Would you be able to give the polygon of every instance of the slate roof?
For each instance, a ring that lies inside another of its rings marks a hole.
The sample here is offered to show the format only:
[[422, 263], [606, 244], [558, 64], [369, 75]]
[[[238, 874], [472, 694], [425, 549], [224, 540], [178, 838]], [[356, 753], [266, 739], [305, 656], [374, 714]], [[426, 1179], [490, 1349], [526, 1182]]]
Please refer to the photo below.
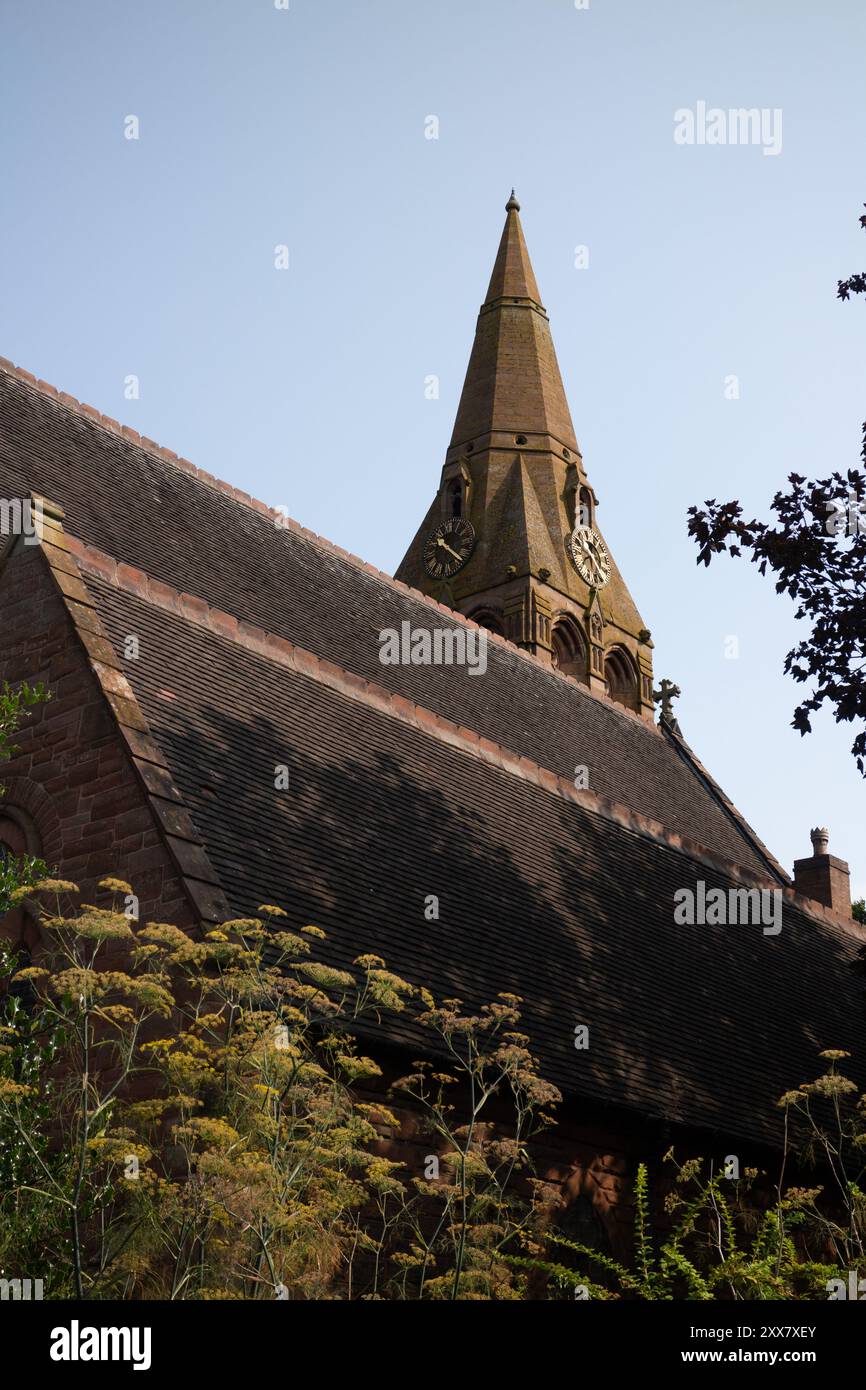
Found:
[[0, 367], [0, 496], [27, 496], [32, 489], [63, 505], [69, 533], [135, 568], [392, 690], [564, 776], [572, 778], [577, 764], [588, 766], [591, 788], [602, 796], [633, 809], [734, 862], [783, 880], [784, 875], [750, 828], [679, 750], [646, 723], [536, 662], [505, 642], [489, 640], [487, 675], [471, 676], [465, 667], [382, 666], [378, 634], [407, 620], [416, 628], [466, 623], [298, 527], [279, 528], [268, 510], [259, 511], [148, 448]]
[[[756, 927], [679, 927], [673, 922], [673, 894], [682, 887], [773, 883], [774, 863], [681, 744], [501, 642], [490, 641], [488, 675], [473, 678], [460, 668], [381, 666], [377, 633], [404, 620], [427, 627], [460, 620], [298, 528], [277, 529], [272, 516], [21, 376], [4, 368], [0, 372], [0, 496], [40, 492], [65, 508], [65, 525], [89, 592], [118, 656], [130, 631], [140, 637], [140, 660], [120, 664], [197, 828], [233, 912], [246, 913], [268, 898], [283, 905], [297, 925], [313, 921], [325, 929], [336, 962], [372, 949], [413, 982], [478, 1004], [507, 989], [525, 998], [524, 1021], [548, 1077], [568, 1093], [755, 1140], [778, 1141], [777, 1095], [813, 1075], [817, 1049], [837, 1045], [866, 1056], [863, 985], [852, 969], [864, 936], [786, 890], [783, 931], [771, 938]], [[569, 782], [578, 761], [589, 765], [592, 794], [575, 795]], [[323, 659], [320, 663], [286, 647], [259, 650], [267, 631]], [[589, 1051], [573, 1048], [575, 1023], [590, 1027]], [[273, 788], [277, 763], [290, 767], [290, 791]], [[424, 898], [440, 897], [440, 921], [424, 919]]]
[[[506, 990], [525, 998], [523, 1021], [548, 1077], [567, 1093], [750, 1139], [778, 1142], [781, 1117], [772, 1104], [782, 1092], [816, 1075], [818, 1049], [838, 1045], [866, 1057], [865, 981], [853, 972], [860, 939], [785, 903], [781, 934], [765, 937], [759, 927], [681, 927], [673, 923], [674, 892], [703, 880], [711, 887], [736, 883], [731, 875], [642, 836], [382, 711], [92, 577], [86, 581], [117, 651], [130, 631], [140, 636], [141, 654], [128, 676], [148, 723], [168, 762], [236, 913], [252, 913], [264, 898], [285, 905], [296, 927], [312, 921], [327, 930], [333, 962], [348, 965], [361, 950], [382, 954], [391, 968], [442, 998], [455, 995], [477, 1005]], [[290, 790], [273, 790], [275, 762], [290, 767]], [[590, 1025], [589, 1051], [574, 1049], [576, 1023]], [[439, 921], [424, 919], [427, 895], [439, 897]]]

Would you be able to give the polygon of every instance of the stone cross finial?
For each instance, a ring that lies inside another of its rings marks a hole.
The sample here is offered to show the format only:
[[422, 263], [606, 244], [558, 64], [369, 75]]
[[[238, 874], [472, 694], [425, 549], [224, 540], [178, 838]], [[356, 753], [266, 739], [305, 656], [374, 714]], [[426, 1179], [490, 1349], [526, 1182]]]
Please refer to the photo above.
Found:
[[652, 692], [653, 701], [661, 701], [660, 721], [666, 724], [671, 728], [678, 732], [678, 725], [673, 711], [672, 700], [681, 696], [681, 691], [679, 687], [668, 679], [663, 679], [660, 683], [660, 687]]

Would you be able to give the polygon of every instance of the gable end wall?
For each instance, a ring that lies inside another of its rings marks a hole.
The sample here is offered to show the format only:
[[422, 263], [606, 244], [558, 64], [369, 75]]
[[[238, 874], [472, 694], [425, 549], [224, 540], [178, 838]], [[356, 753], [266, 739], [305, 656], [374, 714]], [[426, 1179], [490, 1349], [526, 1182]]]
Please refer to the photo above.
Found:
[[19, 544], [0, 571], [0, 682], [42, 681], [52, 693], [51, 701], [32, 710], [15, 739], [21, 752], [0, 767], [0, 783], [7, 789], [0, 806], [17, 805], [35, 822], [50, 870], [79, 884], [85, 901], [92, 901], [99, 879], [110, 875], [128, 880], [139, 898], [142, 919], [171, 920], [184, 927], [196, 920], [179, 874], [166, 848], [111, 711], [86, 656], [41, 548]]

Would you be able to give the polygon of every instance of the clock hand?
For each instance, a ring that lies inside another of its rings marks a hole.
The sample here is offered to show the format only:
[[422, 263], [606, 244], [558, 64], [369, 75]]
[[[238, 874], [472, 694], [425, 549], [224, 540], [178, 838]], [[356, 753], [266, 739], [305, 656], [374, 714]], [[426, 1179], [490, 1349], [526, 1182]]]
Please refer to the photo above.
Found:
[[601, 547], [594, 538], [589, 541], [589, 549], [592, 560], [599, 571], [604, 568]]
[[462, 557], [449, 546], [446, 543], [443, 538], [439, 537], [437, 540], [437, 544], [449, 552], [455, 559], [460, 560]]

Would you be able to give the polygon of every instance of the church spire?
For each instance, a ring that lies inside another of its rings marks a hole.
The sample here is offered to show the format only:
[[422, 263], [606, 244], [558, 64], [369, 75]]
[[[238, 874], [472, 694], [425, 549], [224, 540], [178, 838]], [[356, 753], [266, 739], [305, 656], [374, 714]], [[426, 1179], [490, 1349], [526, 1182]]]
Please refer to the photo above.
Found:
[[494, 433], [513, 436], [522, 433], [547, 437], [577, 453], [577, 443], [546, 315], [534, 275], [519, 216], [520, 205], [513, 192], [506, 205], [507, 215], [485, 300], [478, 317], [475, 339], [452, 435], [452, 448]]
[[398, 569], [397, 578], [474, 618], [598, 693], [605, 693], [648, 720], [653, 719], [651, 638], [599, 530], [596, 495], [585, 474], [544, 309], [522, 231], [519, 202], [512, 192], [487, 294], [479, 313], [471, 356], [437, 494]]

